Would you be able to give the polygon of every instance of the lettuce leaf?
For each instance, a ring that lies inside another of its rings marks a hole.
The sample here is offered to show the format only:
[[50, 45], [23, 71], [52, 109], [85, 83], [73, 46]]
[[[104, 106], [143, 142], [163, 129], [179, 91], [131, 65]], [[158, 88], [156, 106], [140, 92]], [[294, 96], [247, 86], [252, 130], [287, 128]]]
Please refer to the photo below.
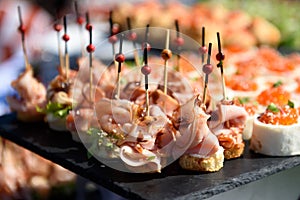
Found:
[[70, 110], [72, 110], [72, 106], [70, 105], [66, 105], [55, 102], [53, 102], [49, 101], [46, 106], [47, 107], [43, 108], [37, 107], [37, 112], [38, 112], [46, 114], [52, 114], [57, 117], [62, 118], [66, 117], [69, 113]]

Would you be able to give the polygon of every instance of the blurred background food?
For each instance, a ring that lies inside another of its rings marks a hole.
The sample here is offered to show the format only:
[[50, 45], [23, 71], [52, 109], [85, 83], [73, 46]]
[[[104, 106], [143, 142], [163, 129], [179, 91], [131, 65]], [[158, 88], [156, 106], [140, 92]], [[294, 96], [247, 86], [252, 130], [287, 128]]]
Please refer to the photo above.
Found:
[[[133, 28], [145, 27], [149, 22], [151, 26], [156, 26], [175, 29], [174, 21], [178, 18], [180, 25], [180, 31], [200, 42], [202, 25], [206, 27], [206, 41], [216, 42], [216, 32], [221, 32], [224, 46], [235, 50], [252, 48], [256, 46], [267, 45], [285, 51], [300, 51], [300, 24], [299, 1], [265, 0], [260, 1], [246, 0], [241, 1], [235, 0], [171, 1], [130, 1], [78, 0], [81, 7], [80, 13], [83, 15], [89, 9], [92, 22], [104, 23], [108, 26], [108, 13], [112, 8], [114, 21], [119, 24], [121, 30], [127, 30], [126, 18], [131, 17]], [[43, 68], [40, 61], [46, 61], [54, 63], [51, 67], [56, 68], [57, 60], [47, 54], [50, 50], [41, 44], [46, 43], [45, 39], [48, 33], [53, 31], [52, 26], [56, 17], [60, 17], [67, 13], [73, 16], [69, 23], [75, 23], [73, 0], [0, 0], [0, 72], [1, 76], [0, 95], [0, 115], [10, 112], [4, 97], [14, 94], [10, 84], [24, 68], [24, 63], [21, 49], [20, 36], [17, 30], [19, 23], [17, 16], [17, 5], [21, 5], [25, 22], [29, 26], [26, 38], [31, 63], [38, 63], [37, 71], [43, 73]], [[8, 141], [2, 139], [0, 145], [1, 154], [0, 177], [0, 199], [51, 199], [63, 198], [74, 199], [76, 175]], [[104, 35], [108, 35], [108, 28]]]

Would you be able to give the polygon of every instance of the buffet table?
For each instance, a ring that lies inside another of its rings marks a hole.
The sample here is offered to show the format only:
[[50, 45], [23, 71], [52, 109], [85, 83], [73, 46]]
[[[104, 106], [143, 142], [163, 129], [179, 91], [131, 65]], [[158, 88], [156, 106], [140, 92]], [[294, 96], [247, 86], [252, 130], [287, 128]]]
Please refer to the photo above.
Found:
[[15, 114], [10, 114], [0, 117], [0, 135], [5, 138], [23, 147], [72, 171], [126, 198], [135, 199], [204, 199], [233, 189], [282, 171], [287, 170], [300, 165], [300, 156], [284, 157], [269, 157], [256, 154], [248, 150], [248, 142], [245, 150], [244, 157], [237, 159], [224, 162], [224, 168], [215, 173], [208, 173], [194, 172], [182, 170], [176, 162], [163, 169], [162, 173], [144, 174], [126, 173], [115, 170], [105, 166], [94, 158], [89, 158], [86, 148], [81, 144], [73, 141], [69, 132], [58, 132], [50, 130], [47, 124], [43, 123], [24, 123], [17, 121]]

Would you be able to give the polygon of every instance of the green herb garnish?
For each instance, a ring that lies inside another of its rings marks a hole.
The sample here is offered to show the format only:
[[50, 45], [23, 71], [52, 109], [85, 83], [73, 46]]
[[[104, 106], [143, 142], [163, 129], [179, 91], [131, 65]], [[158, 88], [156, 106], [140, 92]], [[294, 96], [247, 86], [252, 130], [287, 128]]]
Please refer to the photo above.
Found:
[[272, 103], [268, 105], [267, 110], [272, 111], [270, 112], [276, 113], [280, 111], [278, 107], [273, 103]]
[[146, 159], [149, 161], [156, 159], [155, 158], [155, 156], [150, 156]]
[[281, 80], [280, 80], [275, 83], [273, 85], [274, 88], [281, 86], [283, 84]]
[[250, 102], [250, 98], [248, 97], [239, 97], [238, 100], [240, 104], [244, 104]]
[[294, 108], [295, 106], [293, 102], [289, 100], [288, 101], [288, 105], [290, 108]]
[[57, 117], [62, 118], [66, 117], [69, 113], [70, 110], [72, 110], [72, 105], [65, 105], [55, 102], [53, 102], [49, 101], [46, 106], [45, 108], [36, 107], [37, 112], [43, 113], [46, 114], [52, 114]]

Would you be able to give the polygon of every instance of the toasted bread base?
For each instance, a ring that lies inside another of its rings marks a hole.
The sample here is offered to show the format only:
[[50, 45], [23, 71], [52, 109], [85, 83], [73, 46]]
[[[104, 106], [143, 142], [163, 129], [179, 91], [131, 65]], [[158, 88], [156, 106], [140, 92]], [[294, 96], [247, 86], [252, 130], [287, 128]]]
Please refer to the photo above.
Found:
[[244, 143], [240, 143], [238, 144], [234, 144], [231, 148], [227, 149], [224, 149], [224, 155], [225, 159], [232, 159], [240, 157], [243, 153], [244, 151], [245, 145]]
[[205, 158], [192, 155], [184, 155], [180, 157], [179, 162], [180, 166], [184, 169], [196, 171], [210, 172], [214, 172], [218, 171], [223, 167], [224, 159], [223, 148], [220, 148], [217, 152], [209, 157]]

